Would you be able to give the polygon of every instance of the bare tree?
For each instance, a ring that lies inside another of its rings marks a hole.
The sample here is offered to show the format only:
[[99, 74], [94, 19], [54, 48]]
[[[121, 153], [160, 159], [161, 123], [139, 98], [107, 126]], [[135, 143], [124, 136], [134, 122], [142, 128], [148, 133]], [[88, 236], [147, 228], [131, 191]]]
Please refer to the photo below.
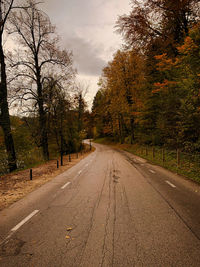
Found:
[[66, 129], [68, 129], [67, 117], [71, 107], [71, 99], [69, 95], [69, 88], [71, 87], [70, 83], [66, 84], [61, 77], [49, 77], [45, 84], [45, 89], [47, 93], [45, 102], [46, 102], [48, 110], [48, 128], [50, 131], [55, 137], [57, 145], [60, 150], [61, 155], [61, 157], [65, 151], [66, 153], [67, 148], [66, 135]]
[[17, 167], [16, 161], [16, 157], [13, 139], [11, 131], [11, 129], [9, 111], [7, 96], [8, 96], [7, 87], [7, 76], [6, 71], [5, 54], [3, 46], [3, 37], [7, 21], [13, 7], [14, 0], [0, 0], [0, 67], [1, 71], [0, 90], [0, 126], [2, 127], [4, 135], [5, 144], [7, 152], [8, 160], [8, 166], [10, 171], [14, 171]]
[[71, 79], [74, 73], [72, 66], [72, 53], [59, 49], [58, 45], [59, 40], [55, 32], [55, 28], [51, 23], [48, 16], [38, 8], [38, 4], [33, 0], [27, 0], [25, 4], [27, 6], [14, 13], [11, 20], [12, 27], [11, 32], [15, 33], [22, 47], [18, 52], [18, 58], [16, 62], [11, 65], [16, 68], [17, 72], [16, 76], [20, 83], [19, 88], [16, 92], [16, 97], [19, 97], [23, 100], [30, 101], [37, 107], [38, 113], [40, 133], [40, 141], [43, 152], [43, 156], [45, 160], [49, 160], [48, 142], [47, 119], [47, 112], [45, 104], [46, 91], [44, 90], [45, 86], [44, 85], [47, 78], [53, 73], [62, 73], [62, 76], [66, 79]]
[[77, 108], [78, 116], [78, 130], [79, 136], [83, 128], [83, 118], [85, 110], [87, 106], [87, 104], [85, 100], [85, 97], [88, 92], [89, 88], [89, 85], [85, 84], [83, 82], [81, 83], [77, 83], [75, 86], [75, 92], [76, 90], [75, 96], [75, 100]]

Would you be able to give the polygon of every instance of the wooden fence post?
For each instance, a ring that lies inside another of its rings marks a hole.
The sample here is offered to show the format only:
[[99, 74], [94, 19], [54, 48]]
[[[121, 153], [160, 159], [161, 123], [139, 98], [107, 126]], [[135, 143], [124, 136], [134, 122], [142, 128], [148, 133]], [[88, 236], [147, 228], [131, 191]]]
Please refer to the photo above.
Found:
[[32, 173], [32, 169], [30, 169], [30, 179], [31, 181], [33, 177]]
[[91, 138], [90, 140], [90, 152], [92, 148], [91, 142]]
[[63, 166], [63, 155], [61, 151], [61, 156], [60, 165]]

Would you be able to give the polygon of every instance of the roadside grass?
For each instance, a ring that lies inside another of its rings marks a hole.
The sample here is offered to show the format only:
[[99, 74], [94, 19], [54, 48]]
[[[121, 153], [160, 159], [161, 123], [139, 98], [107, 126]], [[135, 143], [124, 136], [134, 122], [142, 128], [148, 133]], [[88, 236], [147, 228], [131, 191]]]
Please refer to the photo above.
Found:
[[171, 171], [181, 175], [198, 183], [200, 183], [200, 154], [193, 154], [182, 152], [180, 152], [179, 166], [177, 160], [177, 151], [175, 150], [164, 149], [160, 147], [156, 147], [144, 146], [137, 144], [120, 144], [115, 142], [109, 138], [100, 138], [93, 141], [100, 144], [110, 145], [115, 148], [124, 150], [131, 153], [141, 157], [145, 159], [154, 164], [158, 165], [167, 169]]
[[[9, 206], [13, 203], [22, 198], [39, 187], [48, 182], [54, 178], [58, 175], [66, 171], [70, 168], [76, 164], [90, 153], [94, 151], [95, 149], [93, 146], [91, 151], [89, 145], [85, 145], [85, 149], [83, 153], [79, 153], [77, 158], [77, 153], [71, 154], [71, 162], [67, 154], [63, 156], [63, 167], [59, 164], [59, 168], [57, 168], [57, 159], [53, 159], [47, 162], [40, 164], [38, 163], [32, 170], [32, 180], [30, 180], [30, 172], [28, 168], [22, 170], [18, 170], [14, 172], [4, 175], [0, 177], [0, 211], [5, 208]], [[58, 162], [60, 163], [60, 157]]]
[[[20, 171], [32, 168], [37, 167], [48, 162], [43, 159], [42, 150], [43, 149], [36, 147], [34, 147], [30, 149], [22, 149], [18, 151], [16, 151], [17, 161], [17, 167], [19, 168], [12, 173], [16, 173]], [[0, 149], [0, 177], [3, 175], [10, 173], [7, 167], [7, 155], [5, 151], [6, 150]], [[49, 147], [50, 160], [56, 160], [60, 158], [60, 153], [58, 150], [57, 145], [53, 144], [50, 144]], [[85, 148], [83, 148], [87, 150], [89, 149], [89, 145], [84, 144]]]

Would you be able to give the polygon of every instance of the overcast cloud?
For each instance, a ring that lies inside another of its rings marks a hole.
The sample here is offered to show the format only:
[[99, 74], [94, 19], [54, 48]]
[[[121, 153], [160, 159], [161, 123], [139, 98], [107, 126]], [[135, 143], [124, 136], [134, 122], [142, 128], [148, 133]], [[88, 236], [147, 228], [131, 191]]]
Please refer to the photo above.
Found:
[[118, 16], [130, 11], [130, 0], [45, 0], [41, 7], [49, 16], [53, 24], [55, 24], [58, 32], [61, 37], [63, 47], [73, 51], [74, 59], [74, 64], [78, 71], [80, 80], [85, 80], [92, 84], [88, 95], [88, 99], [93, 97], [97, 90], [97, 85], [98, 79], [101, 74], [102, 69], [112, 57], [113, 53], [119, 48], [122, 42], [121, 37], [114, 32], [114, 26]]

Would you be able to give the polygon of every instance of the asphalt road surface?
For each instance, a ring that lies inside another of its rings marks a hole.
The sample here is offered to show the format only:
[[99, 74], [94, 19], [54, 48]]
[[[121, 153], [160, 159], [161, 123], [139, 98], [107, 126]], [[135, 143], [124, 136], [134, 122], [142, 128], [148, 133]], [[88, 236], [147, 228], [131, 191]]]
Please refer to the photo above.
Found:
[[95, 267], [102, 266], [179, 266], [183, 267], [200, 266], [200, 186], [171, 173], [159, 167], [150, 164], [144, 160], [128, 153], [114, 150], [106, 146], [94, 144], [97, 150], [69, 170], [65, 172], [0, 213], [0, 266], [13, 266], [17, 267], [28, 266], [38, 267], [77, 266]]

